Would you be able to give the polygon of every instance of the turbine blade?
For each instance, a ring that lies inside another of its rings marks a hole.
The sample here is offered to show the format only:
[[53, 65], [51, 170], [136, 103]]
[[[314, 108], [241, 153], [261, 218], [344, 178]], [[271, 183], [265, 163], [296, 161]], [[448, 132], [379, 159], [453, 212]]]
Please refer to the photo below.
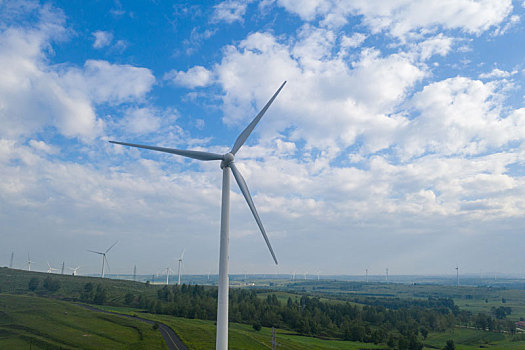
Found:
[[185, 252], [185, 250], [184, 248], [181, 254], [180, 259], [181, 260], [182, 260]]
[[229, 165], [242, 193], [245, 198], [250, 209], [257, 223], [264, 238], [272, 256], [277, 266], [278, 262], [274, 252], [267, 236], [265, 230], [259, 217], [252, 199], [245, 181], [233, 162]]
[[112, 249], [118, 242], [117, 240], [115, 243], [108, 248], [105, 252], [106, 253], [108, 253], [110, 249]]
[[157, 151], [175, 154], [199, 160], [207, 161], [214, 160], [222, 160], [223, 156], [218, 154], [206, 152], [199, 151], [185, 150], [176, 149], [161, 147], [144, 145], [128, 143], [115, 141], [109, 141], [110, 143], [128, 146], [147, 149]]
[[100, 252], [87, 249], [87, 251], [98, 254], [102, 255], [105, 253]]
[[109, 263], [107, 259], [105, 254], [104, 253], [103, 258], [105, 261], [107, 267], [107, 271], [110, 272], [110, 268]]
[[245, 128], [243, 132], [239, 135], [232, 148], [231, 153], [235, 155], [238, 150], [240, 149], [255, 127], [265, 113], [286, 83], [286, 81], [284, 81], [280, 88], [276, 91], [272, 97], [263, 108], [250, 124]]

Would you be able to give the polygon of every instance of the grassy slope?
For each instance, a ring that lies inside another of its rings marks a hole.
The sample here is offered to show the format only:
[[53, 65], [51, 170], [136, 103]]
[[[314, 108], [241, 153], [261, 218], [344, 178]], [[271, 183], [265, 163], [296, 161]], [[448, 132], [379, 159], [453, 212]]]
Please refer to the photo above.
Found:
[[[164, 315], [148, 315], [145, 317], [160, 321], [172, 327], [191, 350], [205, 350], [214, 348], [216, 328], [213, 321], [192, 320]], [[299, 350], [302, 349], [317, 349], [321, 350], [338, 349], [371, 349], [386, 348], [378, 345], [355, 342], [331, 340], [325, 340], [309, 337], [301, 336], [293, 332], [277, 329], [277, 333], [276, 337], [281, 349]], [[229, 348], [233, 350], [239, 350], [243, 349], [250, 350], [269, 349], [271, 346], [271, 328], [267, 328], [263, 327], [260, 331], [255, 331], [251, 326], [242, 324], [230, 323], [229, 328]]]
[[[308, 292], [321, 295], [324, 301], [333, 300], [338, 296], [393, 296], [403, 298], [452, 297], [460, 307], [474, 311], [489, 311], [492, 306], [510, 306], [514, 310], [509, 319], [516, 319], [521, 316], [525, 316], [525, 292], [518, 290], [509, 290], [498, 288], [463, 287], [458, 289], [450, 286], [386, 284], [382, 283], [355, 283], [322, 281], [322, 283], [294, 283], [296, 288], [286, 288], [287, 291], [276, 292], [280, 301], [285, 303], [289, 296], [293, 299], [300, 298], [299, 292], [304, 289]], [[52, 297], [67, 298], [78, 297], [85, 283], [92, 281], [95, 285], [101, 283], [109, 291], [109, 300], [120, 304], [123, 300], [123, 296], [129, 291], [155, 297], [158, 286], [146, 287], [143, 283], [87, 277], [59, 275], [50, 275], [61, 281], [61, 289]], [[525, 342], [511, 342], [509, 336], [501, 340], [502, 335], [498, 334], [467, 329], [456, 329], [454, 333], [442, 333], [430, 334], [426, 343], [429, 348], [442, 348], [448, 339], [454, 339], [458, 349], [479, 349], [480, 345], [495, 349], [525, 349]], [[213, 348], [215, 336], [215, 325], [209, 321], [191, 320], [161, 315], [145, 315], [151, 318], [161, 319], [172, 326], [193, 349], [204, 349]], [[324, 340], [301, 336], [284, 330], [278, 330], [278, 342], [282, 344], [281, 348], [294, 349], [333, 349], [374, 348], [374, 344], [364, 344], [340, 341]], [[233, 349], [268, 349], [271, 337], [270, 330], [264, 328], [259, 332], [255, 332], [250, 326], [231, 323], [230, 328], [230, 343]], [[28, 293], [27, 286], [31, 277], [38, 277], [42, 281], [48, 274], [0, 268], [0, 287], [2, 292], [19, 293]], [[11, 336], [6, 336], [4, 328], [0, 327], [0, 348], [17, 348], [28, 344], [24, 339], [24, 330], [18, 330], [20, 336], [9, 330]], [[40, 286], [39, 294], [47, 296]], [[265, 298], [270, 293], [261, 293], [260, 297]], [[500, 301], [503, 296], [508, 301], [504, 304]], [[123, 308], [131, 314], [135, 309]], [[69, 325], [60, 325], [60, 318], [56, 318], [61, 328]], [[465, 295], [472, 295], [468, 300]], [[1, 318], [0, 325], [4, 324]]]
[[159, 332], [154, 330], [148, 324], [116, 316], [92, 312], [70, 303], [44, 298], [16, 295], [0, 294], [0, 349], [29, 348], [30, 343], [33, 348], [52, 348], [113, 349], [127, 348], [132, 349], [166, 349], [164, 342]]

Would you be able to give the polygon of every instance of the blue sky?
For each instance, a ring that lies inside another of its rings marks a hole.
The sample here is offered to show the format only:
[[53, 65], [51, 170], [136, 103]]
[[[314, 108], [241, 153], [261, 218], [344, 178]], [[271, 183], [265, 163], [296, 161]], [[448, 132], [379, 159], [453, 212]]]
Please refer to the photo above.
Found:
[[0, 256], [6, 265], [15, 251], [15, 266], [23, 267], [29, 250], [36, 269], [47, 270], [47, 263], [81, 266], [80, 273], [97, 272], [100, 261], [85, 249], [101, 250], [119, 240], [108, 260], [114, 273], [130, 273], [136, 263], [139, 273], [153, 273], [173, 265], [184, 248], [186, 273], [217, 272], [221, 176], [219, 164], [195, 162], [172, 156], [111, 145], [108, 139], [224, 153], [285, 79], [288, 83], [236, 158], [281, 264], [275, 267], [247, 207], [236, 187], [231, 195], [231, 273], [317, 273], [382, 274], [387, 266], [392, 274], [454, 274], [456, 263], [465, 271], [525, 273], [522, 256], [522, 229], [525, 212], [525, 137], [523, 20], [525, 2], [508, 0], [396, 1], [289, 0], [233, 1], [219, 2], [90, 2], [0, 1], [0, 166], [2, 177], [0, 188]]

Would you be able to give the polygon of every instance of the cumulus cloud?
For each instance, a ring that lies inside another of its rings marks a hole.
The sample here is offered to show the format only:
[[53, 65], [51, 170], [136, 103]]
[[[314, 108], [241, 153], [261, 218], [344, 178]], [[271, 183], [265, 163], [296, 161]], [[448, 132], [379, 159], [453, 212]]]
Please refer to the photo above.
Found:
[[344, 48], [354, 48], [358, 47], [365, 41], [367, 37], [365, 34], [361, 33], [355, 33], [351, 36], [349, 36], [343, 35], [341, 39], [341, 47]]
[[369, 138], [369, 147], [376, 150], [389, 146], [388, 134], [400, 126], [404, 120], [387, 116], [403, 99], [410, 88], [427, 74], [406, 56], [397, 54], [382, 56], [378, 50], [364, 49], [356, 60], [348, 65], [337, 53], [333, 54], [335, 37], [330, 31], [319, 29], [308, 29], [311, 35], [305, 35], [293, 45], [278, 42], [270, 33], [253, 33], [236, 48], [228, 48], [222, 62], [215, 67], [216, 78], [226, 92], [223, 98], [225, 122], [232, 125], [258, 112], [252, 105], [253, 99], [260, 109], [284, 79], [290, 81], [274, 107], [276, 115], [284, 114], [288, 118], [266, 122], [281, 130], [292, 127], [289, 137], [295, 140], [305, 139], [309, 146], [331, 148], [336, 154], [341, 147], [349, 146], [362, 136]]
[[97, 31], [92, 33], [93, 36], [95, 40], [93, 44], [93, 48], [99, 49], [110, 45], [113, 39], [113, 35], [111, 32], [103, 31]]
[[68, 137], [77, 137], [87, 140], [101, 135], [104, 123], [96, 114], [95, 105], [104, 103], [115, 104], [141, 99], [151, 88], [155, 79], [149, 70], [125, 65], [117, 65], [104, 61], [88, 60], [81, 69], [73, 66], [50, 66], [46, 56], [49, 43], [57, 36], [62, 37], [65, 31], [61, 17], [56, 18], [47, 12], [36, 24], [28, 28], [6, 27], [0, 36], [0, 63], [3, 68], [2, 74], [3, 78], [0, 82], [0, 120], [3, 125], [0, 135], [10, 138], [16, 138], [23, 135], [29, 135], [47, 126], [53, 126], [62, 134]]
[[186, 72], [173, 70], [165, 74], [164, 79], [172, 81], [176, 85], [177, 85], [189, 88], [203, 87], [207, 86], [213, 82], [213, 76], [212, 72], [205, 68], [201, 66], [195, 66], [187, 70]]
[[149, 92], [155, 82], [155, 78], [149, 69], [126, 65], [112, 64], [106, 61], [98, 60], [87, 60], [82, 69], [70, 68], [63, 76], [63, 84], [70, 89], [82, 89], [94, 103], [104, 103], [119, 104], [143, 98], [147, 92]]
[[498, 85], [493, 83], [484, 83], [466, 78], [459, 77], [429, 84], [420, 92], [415, 95], [412, 102], [418, 116], [410, 122], [399, 142], [403, 148], [403, 153], [407, 156], [415, 156], [428, 152], [446, 155], [477, 155], [488, 151], [494, 147], [498, 148], [514, 140], [521, 140], [525, 135], [523, 127], [524, 123], [515, 118], [501, 116]]
[[305, 1], [280, 0], [277, 2], [287, 10], [300, 16], [303, 20], [310, 21], [320, 18], [322, 24], [334, 27], [346, 24], [351, 15], [362, 15], [364, 24], [368, 26], [375, 33], [386, 31], [397, 37], [403, 37], [409, 33], [421, 30], [434, 30], [438, 28], [449, 29], [459, 29], [472, 34], [478, 34], [502, 23], [512, 11], [512, 0], [490, 0], [472, 1], [468, 0], [450, 1], [436, 1], [432, 0], [418, 1], [409, 1], [403, 0], [389, 1], [375, 0], [343, 1], [327, 0], [311, 2]]
[[245, 14], [247, 5], [249, 1], [245, 0], [227, 0], [222, 2], [215, 6], [214, 12], [212, 17], [212, 21], [217, 22], [221, 22], [232, 23], [237, 21], [242, 22]]
[[483, 73], [479, 75], [480, 80], [481, 79], [491, 79], [508, 78], [513, 75], [517, 73], [517, 71], [511, 71], [513, 72], [506, 71], [496, 68], [494, 68], [491, 72]]

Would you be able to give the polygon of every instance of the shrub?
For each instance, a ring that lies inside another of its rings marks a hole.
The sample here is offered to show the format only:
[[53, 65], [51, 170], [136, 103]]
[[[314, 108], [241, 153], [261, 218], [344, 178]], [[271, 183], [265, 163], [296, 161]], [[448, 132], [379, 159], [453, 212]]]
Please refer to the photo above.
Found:
[[32, 291], [34, 291], [38, 288], [39, 282], [40, 282], [38, 278], [34, 277], [32, 278], [31, 278], [28, 284], [28, 289]]

